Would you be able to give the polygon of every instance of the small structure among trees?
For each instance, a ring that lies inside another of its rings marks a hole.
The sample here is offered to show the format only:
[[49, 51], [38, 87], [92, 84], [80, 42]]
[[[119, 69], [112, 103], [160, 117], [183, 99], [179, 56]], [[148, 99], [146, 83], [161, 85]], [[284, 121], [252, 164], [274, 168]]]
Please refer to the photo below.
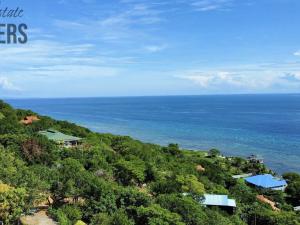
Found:
[[264, 160], [262, 156], [258, 155], [255, 155], [254, 154], [250, 155], [248, 158], [247, 156], [248, 161], [252, 163], [256, 163], [263, 164], [264, 162]]
[[245, 178], [245, 181], [250, 184], [260, 188], [275, 190], [280, 190], [284, 191], [284, 190], [287, 186], [287, 182], [284, 180], [279, 179], [274, 177], [270, 174], [266, 174], [262, 175], [258, 175]]
[[204, 198], [202, 202], [201, 203], [205, 206], [217, 206], [221, 208], [224, 208], [225, 210], [233, 212], [233, 211], [236, 207], [236, 203], [235, 199], [230, 199], [229, 200], [228, 195], [220, 195], [208, 194], [204, 194]]
[[29, 116], [27, 116], [19, 122], [25, 125], [29, 125], [36, 121], [39, 121], [40, 120], [37, 116], [33, 115]]
[[245, 178], [249, 177], [253, 175], [252, 173], [246, 173], [248, 174], [244, 174], [232, 175], [232, 178], [237, 179]]
[[64, 134], [56, 130], [52, 129], [47, 129], [49, 130], [41, 131], [38, 133], [45, 136], [50, 140], [52, 140], [59, 144], [64, 146], [65, 147], [73, 147], [78, 146], [79, 142], [83, 139], [81, 138], [69, 135]]
[[205, 172], [205, 168], [201, 165], [200, 164], [196, 166], [196, 170], [199, 172]]

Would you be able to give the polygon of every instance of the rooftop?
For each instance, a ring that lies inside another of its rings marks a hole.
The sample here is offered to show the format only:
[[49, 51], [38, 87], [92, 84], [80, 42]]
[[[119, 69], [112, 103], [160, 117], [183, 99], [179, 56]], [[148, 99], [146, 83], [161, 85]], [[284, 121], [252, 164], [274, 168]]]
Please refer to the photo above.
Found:
[[51, 140], [60, 142], [61, 141], [78, 141], [82, 139], [74, 136], [64, 134], [56, 130], [52, 129], [48, 129], [48, 130], [38, 132], [40, 133], [38, 134], [44, 135], [49, 139]]
[[196, 166], [196, 170], [199, 172], [204, 172], [205, 170], [205, 168], [201, 165], [200, 164]]
[[204, 205], [219, 206], [236, 207], [236, 201], [233, 199], [229, 199], [227, 195], [221, 195], [205, 194], [204, 197], [205, 198], [203, 202], [201, 203]]
[[237, 179], [249, 177], [253, 175], [252, 173], [247, 173], [249, 174], [245, 174], [233, 175], [232, 178]]
[[294, 211], [300, 211], [300, 206], [296, 206], [298, 207], [294, 207]]
[[264, 158], [260, 155], [257, 155], [253, 154], [249, 156], [248, 159], [255, 159], [260, 160], [258, 159], [262, 159]]
[[285, 180], [281, 180], [272, 176], [271, 174], [263, 174], [265, 175], [260, 175], [252, 176], [244, 179], [249, 183], [254, 185], [265, 188], [273, 188], [286, 186], [287, 184]]
[[31, 124], [36, 121], [39, 121], [39, 118], [37, 116], [33, 115], [31, 116], [26, 116], [22, 121], [21, 119], [20, 123], [27, 125]]

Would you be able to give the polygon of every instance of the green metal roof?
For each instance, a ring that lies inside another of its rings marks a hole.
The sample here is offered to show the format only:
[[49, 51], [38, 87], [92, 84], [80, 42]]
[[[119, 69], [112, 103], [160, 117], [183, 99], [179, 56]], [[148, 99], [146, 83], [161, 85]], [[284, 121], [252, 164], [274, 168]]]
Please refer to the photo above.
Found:
[[64, 134], [56, 130], [52, 129], [49, 129], [44, 131], [39, 131], [39, 134], [44, 135], [49, 139], [57, 142], [72, 141], [78, 141], [82, 139], [77, 137]]

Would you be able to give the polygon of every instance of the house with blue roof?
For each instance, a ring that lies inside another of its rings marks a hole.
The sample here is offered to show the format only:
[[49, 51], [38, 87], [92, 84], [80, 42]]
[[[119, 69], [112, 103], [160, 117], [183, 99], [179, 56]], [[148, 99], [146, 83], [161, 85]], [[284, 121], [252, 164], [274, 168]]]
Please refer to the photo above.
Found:
[[266, 189], [279, 190], [283, 191], [287, 186], [287, 182], [285, 180], [281, 179], [275, 177], [270, 174], [265, 174], [263, 175], [258, 175], [245, 178], [245, 180], [247, 183], [257, 187]]

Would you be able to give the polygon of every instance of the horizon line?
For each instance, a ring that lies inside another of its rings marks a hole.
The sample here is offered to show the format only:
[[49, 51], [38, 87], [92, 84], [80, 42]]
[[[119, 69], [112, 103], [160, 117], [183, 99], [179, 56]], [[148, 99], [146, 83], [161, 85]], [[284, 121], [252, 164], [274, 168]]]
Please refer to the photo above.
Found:
[[16, 100], [43, 99], [82, 99], [101, 98], [137, 98], [156, 97], [191, 97], [210, 96], [239, 96], [244, 95], [242, 96], [257, 95], [300, 95], [300, 91], [299, 93], [236, 93], [228, 94], [224, 93], [220, 94], [196, 94], [192, 95], [192, 94], [172, 95], [138, 95], [118, 96], [75, 96], [69, 97], [71, 96], [65, 97], [38, 97], [6, 97], [0, 98], [0, 99], [7, 100]]

